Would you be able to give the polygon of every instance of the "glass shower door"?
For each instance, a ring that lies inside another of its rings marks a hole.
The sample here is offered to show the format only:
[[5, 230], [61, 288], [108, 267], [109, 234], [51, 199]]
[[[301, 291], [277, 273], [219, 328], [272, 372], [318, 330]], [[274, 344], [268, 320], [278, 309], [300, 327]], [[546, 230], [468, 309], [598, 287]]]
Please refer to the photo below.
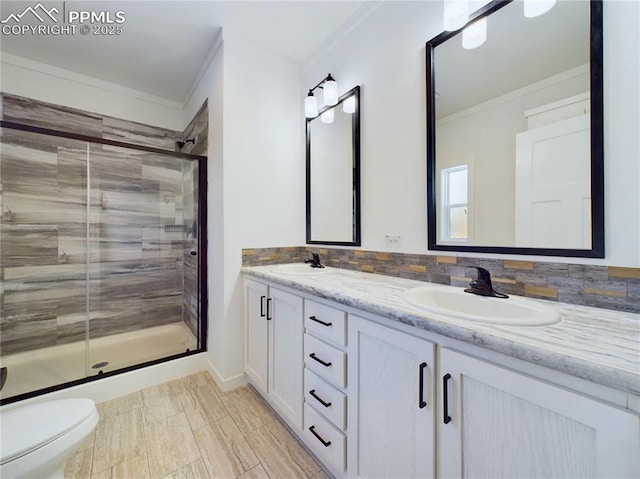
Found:
[[88, 142], [70, 138], [65, 133], [4, 127], [0, 131], [0, 364], [5, 381], [0, 394], [0, 400], [10, 402], [38, 391], [98, 375], [176, 356], [202, 348], [201, 313], [200, 209], [198, 189], [200, 157], [186, 157], [132, 147], [116, 146], [111, 142]]
[[85, 377], [86, 335], [86, 172], [87, 144], [82, 141], [5, 128], [1, 132], [0, 167], [0, 203], [2, 214], [0, 225], [0, 362], [6, 370], [6, 382], [0, 394], [2, 399]]
[[198, 266], [197, 179], [197, 162], [158, 153], [100, 144], [91, 144], [89, 158], [89, 185], [91, 198], [88, 245], [89, 251], [90, 291], [89, 300], [90, 335], [88, 374], [99, 374], [148, 362], [198, 349]]

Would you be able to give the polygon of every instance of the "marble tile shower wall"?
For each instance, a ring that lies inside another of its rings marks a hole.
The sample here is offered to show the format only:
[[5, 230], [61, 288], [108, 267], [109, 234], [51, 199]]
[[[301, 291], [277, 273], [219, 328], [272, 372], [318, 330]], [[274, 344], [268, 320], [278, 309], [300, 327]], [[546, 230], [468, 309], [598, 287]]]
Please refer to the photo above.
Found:
[[[182, 168], [192, 163], [152, 153], [97, 144], [88, 143], [4, 128], [2, 132], [2, 152], [0, 164], [0, 278], [2, 282], [0, 293], [0, 349], [3, 355], [84, 339], [88, 269], [90, 325], [92, 338], [183, 320], [183, 281], [185, 248], [184, 233], [164, 226], [185, 224], [185, 203], [183, 183], [194, 174]], [[108, 139], [172, 150], [181, 133], [3, 94], [3, 120]], [[87, 153], [90, 159], [90, 201], [87, 210]], [[89, 223], [89, 263], [86, 267], [87, 219]]]
[[336, 267], [456, 286], [467, 286], [476, 273], [472, 266], [481, 266], [491, 271], [495, 289], [509, 294], [635, 313], [640, 313], [640, 268], [552, 263], [528, 261], [499, 260], [459, 257], [380, 252], [350, 249], [297, 247], [244, 249], [242, 253], [243, 266], [252, 266], [302, 261], [310, 256], [310, 252], [318, 252], [324, 264]]

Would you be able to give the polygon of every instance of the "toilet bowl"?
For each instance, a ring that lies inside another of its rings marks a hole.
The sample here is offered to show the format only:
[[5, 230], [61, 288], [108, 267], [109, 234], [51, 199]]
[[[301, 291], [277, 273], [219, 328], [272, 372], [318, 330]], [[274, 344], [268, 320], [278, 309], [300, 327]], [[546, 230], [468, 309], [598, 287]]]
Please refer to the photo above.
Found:
[[23, 407], [19, 407], [0, 414], [0, 475], [1, 479], [28, 478], [64, 478], [64, 463], [80, 446], [96, 427], [99, 417], [93, 401], [88, 399], [75, 398], [45, 402]]

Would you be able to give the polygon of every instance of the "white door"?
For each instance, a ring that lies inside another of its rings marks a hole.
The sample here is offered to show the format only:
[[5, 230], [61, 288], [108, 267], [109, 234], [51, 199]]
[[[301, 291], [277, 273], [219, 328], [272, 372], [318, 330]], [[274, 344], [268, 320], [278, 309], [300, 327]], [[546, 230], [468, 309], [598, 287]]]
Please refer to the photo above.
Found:
[[635, 414], [507, 369], [443, 348], [440, 352], [441, 405], [438, 412], [440, 478], [602, 478], [640, 478], [640, 418]]
[[270, 291], [271, 304], [269, 310], [269, 390], [268, 395], [275, 408], [289, 420], [290, 424], [301, 430], [302, 426], [303, 386], [303, 302], [302, 298], [275, 288], [271, 286]]
[[249, 377], [256, 388], [266, 394], [268, 385], [268, 329], [267, 312], [268, 286], [245, 278], [245, 323], [245, 372]]
[[516, 217], [515, 246], [526, 247], [587, 249], [591, 247], [591, 215], [590, 140], [589, 115], [583, 115], [522, 132], [516, 136]]
[[364, 478], [434, 478], [435, 465], [433, 381], [434, 371], [434, 345], [427, 341], [376, 324], [350, 314], [348, 326], [349, 338], [348, 379], [350, 383], [348, 402], [348, 467], [351, 475]]

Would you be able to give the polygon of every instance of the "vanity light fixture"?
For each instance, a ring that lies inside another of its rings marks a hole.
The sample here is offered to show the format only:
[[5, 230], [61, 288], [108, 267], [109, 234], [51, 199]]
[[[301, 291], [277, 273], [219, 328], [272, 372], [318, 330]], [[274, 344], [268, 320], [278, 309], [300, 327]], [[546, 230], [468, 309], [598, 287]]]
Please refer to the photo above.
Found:
[[309, 90], [307, 97], [305, 99], [305, 116], [308, 118], [312, 118], [318, 115], [318, 103], [316, 98], [313, 93], [317, 88], [323, 88], [323, 96], [324, 104], [330, 106], [336, 105], [338, 103], [337, 84], [335, 80], [330, 73], [326, 77], [315, 86]]
[[334, 119], [334, 109], [332, 108], [325, 111], [321, 114], [321, 121], [324, 123], [329, 124], [333, 123]]
[[343, 103], [343, 112], [350, 114], [356, 113], [355, 112], [356, 108], [356, 105], [355, 96], [352, 95], [344, 100]]
[[469, 18], [469, 0], [444, 0], [444, 29], [448, 31], [453, 31], [458, 30], [466, 24]]
[[305, 116], [308, 118], [312, 118], [318, 116], [318, 103], [316, 98], [313, 94], [312, 90], [310, 90], [306, 98], [305, 96]]
[[524, 16], [530, 18], [536, 17], [541, 15], [545, 13], [555, 6], [556, 0], [524, 0]]
[[478, 47], [486, 41], [487, 33], [487, 18], [483, 17], [467, 26], [462, 30], [462, 45], [464, 49], [473, 49]]

